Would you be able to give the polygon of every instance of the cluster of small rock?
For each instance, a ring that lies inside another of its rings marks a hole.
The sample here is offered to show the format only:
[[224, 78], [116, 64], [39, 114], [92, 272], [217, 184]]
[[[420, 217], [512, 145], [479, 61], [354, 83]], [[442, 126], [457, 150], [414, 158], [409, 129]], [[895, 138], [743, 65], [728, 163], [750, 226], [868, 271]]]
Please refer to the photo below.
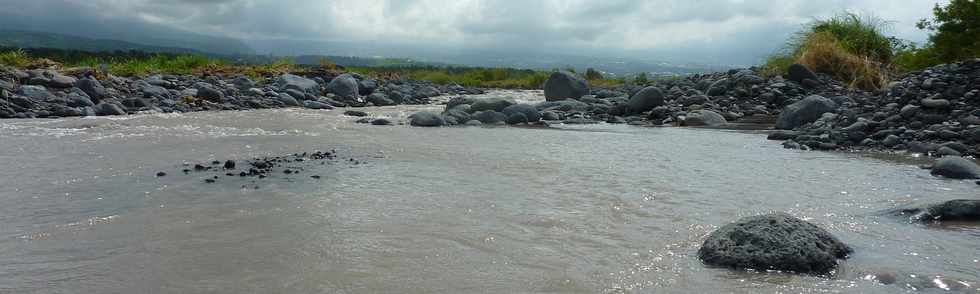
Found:
[[307, 77], [291, 74], [285, 74], [260, 82], [241, 76], [156, 75], [132, 78], [112, 76], [98, 79], [94, 70], [82, 69], [66, 73], [51, 69], [22, 70], [14, 68], [0, 68], [0, 118], [39, 118], [120, 115], [142, 112], [185, 112], [211, 110], [236, 110], [289, 107], [302, 107], [314, 109], [331, 109], [337, 107], [383, 106], [402, 104], [428, 104], [431, 97], [447, 94], [479, 94], [482, 90], [454, 85], [438, 85], [425, 81], [399, 80], [377, 80], [354, 73], [342, 74], [335, 77], [321, 76]]
[[[763, 123], [771, 123], [784, 107], [814, 94], [829, 95], [836, 97], [849, 93], [847, 89], [829, 78], [817, 76], [804, 68], [794, 67], [792, 73], [784, 77], [763, 78], [757, 69], [732, 70], [727, 72], [695, 75], [656, 81], [649, 85], [637, 85], [627, 84], [617, 88], [592, 90], [584, 79], [572, 73], [563, 71], [554, 72], [544, 84], [546, 102], [528, 106], [520, 106], [524, 109], [537, 108], [537, 114], [522, 113], [526, 117], [526, 121], [514, 112], [504, 113], [502, 107], [476, 110], [456, 107], [474, 104], [476, 100], [464, 98], [458, 103], [450, 103], [442, 114], [425, 113], [418, 116], [427, 119], [418, 121], [424, 126], [466, 124], [471, 125], [478, 121], [483, 124], [536, 122], [539, 116], [541, 120], [576, 124], [605, 122], [641, 125], [722, 126], [733, 121]], [[492, 99], [492, 105], [507, 107], [502, 101], [514, 101], [506, 97]], [[467, 112], [471, 117], [459, 115]], [[493, 113], [477, 113], [493, 110]]]
[[[272, 176], [278, 172], [287, 175], [297, 175], [306, 170], [304, 165], [315, 164], [324, 165], [329, 161], [338, 161], [337, 151], [330, 151], [319, 151], [299, 153], [288, 155], [253, 158], [241, 164], [233, 160], [219, 161], [213, 161], [208, 164], [201, 163], [192, 165], [188, 163], [182, 171], [185, 174], [206, 172], [219, 174], [223, 173], [226, 177], [235, 177], [244, 178], [248, 177], [261, 179]], [[221, 178], [218, 174], [204, 178], [205, 183], [214, 183]], [[358, 165], [362, 162], [351, 157], [347, 162], [353, 165]], [[167, 172], [157, 172], [157, 177], [167, 176]], [[310, 178], [319, 179], [321, 175], [311, 175]]]
[[970, 60], [958, 63], [938, 66], [921, 71], [910, 73], [898, 80], [889, 84], [883, 92], [872, 95], [854, 95], [830, 99], [820, 96], [813, 96], [790, 106], [793, 113], [788, 115], [784, 113], [776, 127], [785, 130], [772, 134], [771, 139], [788, 140], [785, 145], [790, 148], [804, 148], [830, 150], [846, 149], [903, 150], [911, 152], [943, 156], [980, 155], [980, 60]]

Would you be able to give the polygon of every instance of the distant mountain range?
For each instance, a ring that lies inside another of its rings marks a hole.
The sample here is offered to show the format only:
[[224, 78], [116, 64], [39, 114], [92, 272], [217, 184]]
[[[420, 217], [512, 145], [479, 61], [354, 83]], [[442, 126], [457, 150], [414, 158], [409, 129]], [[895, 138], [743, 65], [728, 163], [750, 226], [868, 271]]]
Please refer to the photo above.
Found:
[[49, 33], [22, 31], [12, 31], [0, 30], [0, 47], [29, 48], [45, 48], [99, 52], [124, 51], [142, 51], [152, 53], [203, 53], [196, 50], [186, 48], [157, 46], [138, 44], [124, 41], [104, 39], [95, 39], [73, 36]]

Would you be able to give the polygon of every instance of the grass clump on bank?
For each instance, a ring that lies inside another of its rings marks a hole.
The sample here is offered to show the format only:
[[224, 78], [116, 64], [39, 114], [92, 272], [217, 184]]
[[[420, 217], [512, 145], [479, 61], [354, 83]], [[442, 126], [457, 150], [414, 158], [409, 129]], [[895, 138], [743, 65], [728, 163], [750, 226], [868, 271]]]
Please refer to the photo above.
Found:
[[182, 54], [148, 53], [137, 51], [93, 52], [53, 49], [26, 49], [0, 48], [0, 65], [21, 68], [41, 68], [54, 67], [64, 69], [83, 67], [94, 68], [98, 73], [120, 76], [145, 76], [154, 74], [197, 75], [215, 74], [234, 75], [238, 74], [248, 76], [254, 79], [261, 79], [296, 70], [297, 66], [289, 59], [279, 59], [263, 64], [231, 64], [224, 60], [196, 54]]
[[887, 37], [884, 33], [887, 23], [877, 18], [860, 16], [852, 13], [843, 13], [830, 18], [813, 22], [790, 42], [785, 52], [769, 56], [764, 67], [764, 72], [770, 75], [784, 74], [792, 63], [802, 64], [815, 71], [829, 75], [855, 89], [876, 90], [883, 88], [887, 83], [892, 61], [895, 55], [896, 38]]

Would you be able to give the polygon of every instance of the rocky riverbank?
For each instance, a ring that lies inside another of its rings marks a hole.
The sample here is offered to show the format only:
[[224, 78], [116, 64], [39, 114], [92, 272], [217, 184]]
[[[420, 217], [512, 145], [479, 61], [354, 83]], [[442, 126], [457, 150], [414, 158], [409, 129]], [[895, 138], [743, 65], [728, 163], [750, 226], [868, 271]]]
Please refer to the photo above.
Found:
[[240, 110], [291, 107], [302, 107], [314, 109], [329, 109], [340, 107], [382, 106], [404, 104], [428, 104], [432, 97], [453, 94], [457, 95], [482, 93], [482, 90], [454, 85], [444, 86], [425, 81], [403, 80], [379, 80], [357, 74], [306, 73], [286, 74], [259, 80], [240, 75], [155, 75], [144, 77], [122, 77], [98, 74], [96, 70], [83, 68], [61, 71], [53, 69], [40, 69], [24, 70], [12, 68], [0, 68], [0, 118], [43, 118], [121, 115], [143, 112], [185, 112], [215, 110]]

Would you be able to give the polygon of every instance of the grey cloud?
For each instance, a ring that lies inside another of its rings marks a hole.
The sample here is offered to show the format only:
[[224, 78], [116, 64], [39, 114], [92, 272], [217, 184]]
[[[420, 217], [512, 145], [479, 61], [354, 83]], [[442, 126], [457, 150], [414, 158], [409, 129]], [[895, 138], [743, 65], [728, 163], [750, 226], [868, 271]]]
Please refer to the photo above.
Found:
[[2, 7], [18, 7], [8, 12], [33, 19], [25, 27], [48, 28], [43, 22], [63, 24], [73, 23], [82, 28], [109, 23], [130, 25], [134, 30], [149, 27], [187, 31], [250, 40], [277, 39], [368, 42], [376, 44], [428, 44], [432, 46], [460, 48], [496, 48], [512, 50], [558, 50], [605, 55], [671, 52], [701, 54], [687, 57], [695, 59], [716, 55], [707, 53], [726, 50], [718, 47], [738, 48], [745, 52], [722, 55], [748, 60], [783, 46], [779, 41], [808, 21], [844, 10], [870, 11], [886, 18], [897, 18], [895, 33], [903, 37], [922, 41], [924, 34], [910, 27], [918, 18], [925, 17], [936, 0], [897, 3], [892, 0], [836, 0], [822, 1], [800, 0], [765, 1], [759, 0], [669, 0], [647, 1], [617, 0], [522, 0], [518, 1], [486, 0], [171, 0], [0, 0]]

